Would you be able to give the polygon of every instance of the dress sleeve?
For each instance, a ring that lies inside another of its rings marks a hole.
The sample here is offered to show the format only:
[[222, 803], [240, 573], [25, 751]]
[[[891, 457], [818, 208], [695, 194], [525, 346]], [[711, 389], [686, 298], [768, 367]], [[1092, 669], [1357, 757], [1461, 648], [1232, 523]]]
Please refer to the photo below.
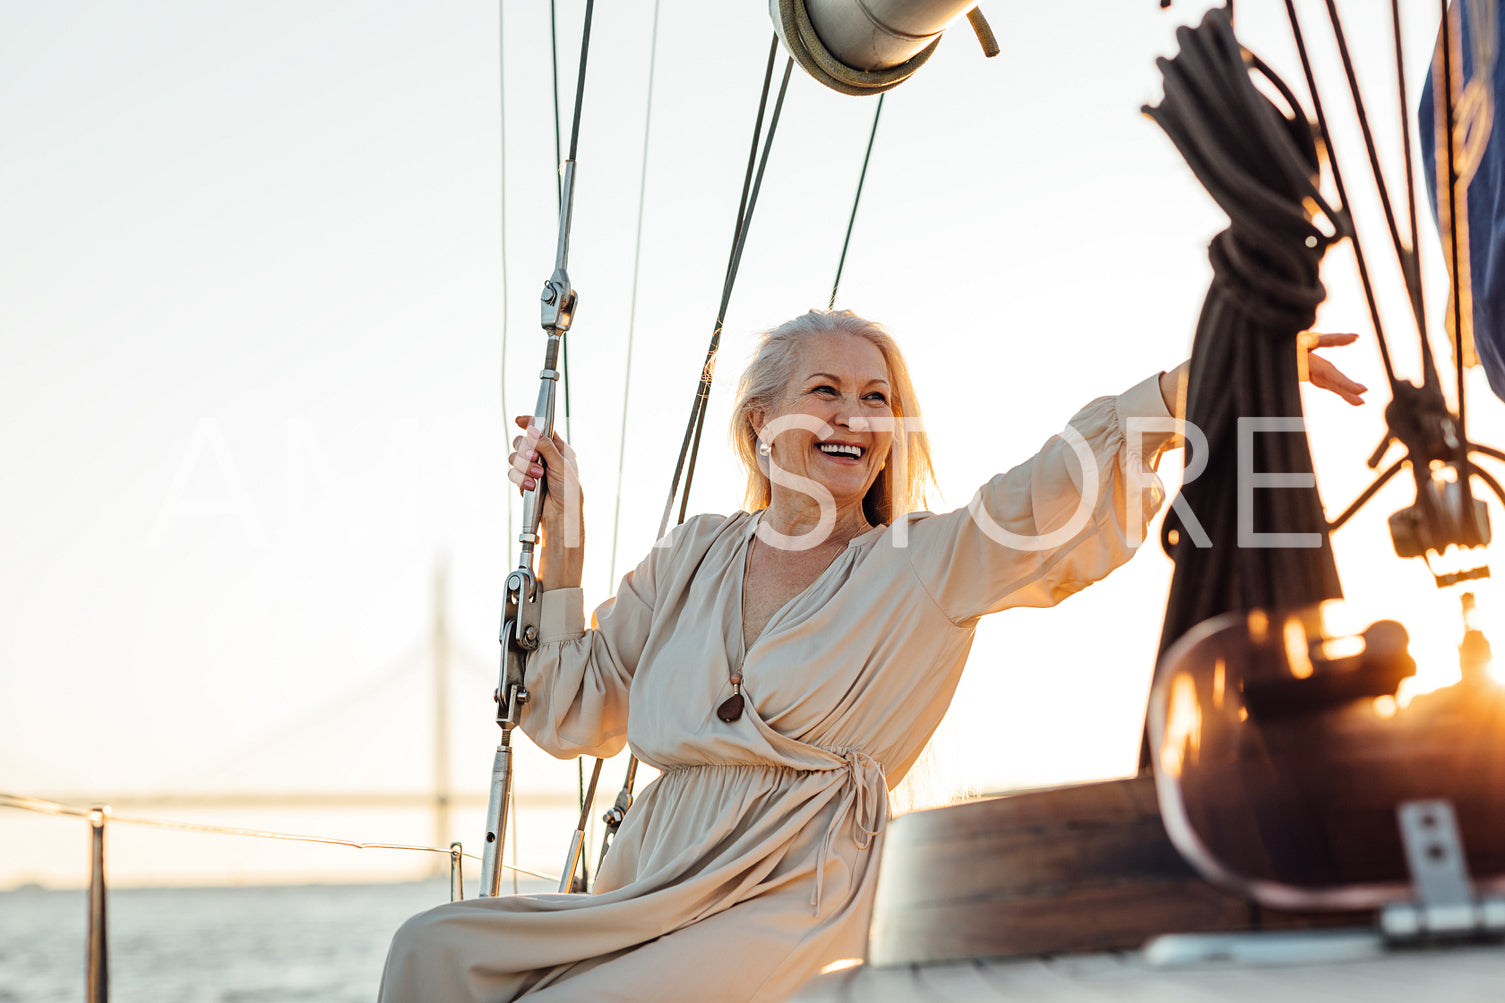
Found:
[[589, 629], [583, 629], [583, 589], [571, 588], [545, 591], [540, 599], [540, 647], [528, 658], [524, 680], [530, 696], [521, 713], [521, 729], [541, 748], [560, 759], [584, 755], [610, 757], [625, 747], [630, 685], [651, 627], [658, 578], [666, 561], [672, 559], [673, 539], [668, 537], [622, 580], [615, 596], [596, 609]]
[[1153, 468], [1161, 452], [1172, 444], [1174, 424], [1160, 395], [1158, 374], [1116, 397], [1098, 398], [1079, 411], [1060, 434], [1051, 437], [1034, 457], [983, 484], [967, 507], [940, 515], [913, 517], [908, 544], [911, 565], [923, 588], [949, 620], [959, 625], [985, 614], [1016, 606], [1049, 607], [1105, 576], [1135, 553], [1149, 521], [1165, 497]]

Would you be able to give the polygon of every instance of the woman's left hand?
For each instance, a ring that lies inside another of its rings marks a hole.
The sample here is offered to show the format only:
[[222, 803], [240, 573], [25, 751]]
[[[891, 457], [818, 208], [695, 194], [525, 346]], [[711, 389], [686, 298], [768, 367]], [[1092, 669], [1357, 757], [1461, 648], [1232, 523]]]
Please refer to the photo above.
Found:
[[1361, 395], [1367, 391], [1367, 387], [1351, 379], [1325, 358], [1316, 354], [1315, 349], [1348, 345], [1358, 341], [1359, 335], [1355, 333], [1335, 333], [1331, 334], [1314, 334], [1315, 341], [1308, 341], [1305, 370], [1309, 381], [1312, 385], [1336, 394], [1352, 405], [1362, 405], [1364, 401]]

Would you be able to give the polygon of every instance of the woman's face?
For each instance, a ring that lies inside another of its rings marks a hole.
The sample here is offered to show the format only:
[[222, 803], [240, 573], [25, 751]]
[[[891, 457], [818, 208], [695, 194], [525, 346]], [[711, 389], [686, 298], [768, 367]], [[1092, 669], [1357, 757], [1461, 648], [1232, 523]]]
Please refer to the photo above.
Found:
[[771, 447], [769, 474], [775, 499], [784, 490], [816, 498], [789, 475], [808, 478], [827, 489], [840, 511], [862, 502], [888, 458], [894, 435], [889, 374], [883, 355], [876, 345], [862, 337], [844, 332], [829, 332], [806, 337], [794, 374], [777, 409], [753, 423], [762, 440]]

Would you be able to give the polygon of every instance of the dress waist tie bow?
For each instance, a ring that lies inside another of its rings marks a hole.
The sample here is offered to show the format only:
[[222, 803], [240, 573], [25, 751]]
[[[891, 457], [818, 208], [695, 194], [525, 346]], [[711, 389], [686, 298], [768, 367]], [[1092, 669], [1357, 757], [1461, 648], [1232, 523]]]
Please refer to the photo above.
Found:
[[859, 750], [844, 749], [831, 751], [841, 757], [845, 774], [842, 798], [823, 838], [817, 865], [816, 882], [811, 904], [818, 916], [822, 895], [825, 865], [838, 829], [850, 814], [856, 829], [854, 843], [860, 851], [870, 849], [874, 838], [882, 832], [888, 809], [886, 777], [882, 766], [868, 754]]

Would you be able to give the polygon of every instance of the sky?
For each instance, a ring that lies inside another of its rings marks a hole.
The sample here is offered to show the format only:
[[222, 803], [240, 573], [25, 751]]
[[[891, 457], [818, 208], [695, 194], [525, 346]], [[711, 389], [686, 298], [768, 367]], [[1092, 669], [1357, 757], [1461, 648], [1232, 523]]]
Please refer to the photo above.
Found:
[[[106, 800], [170, 791], [422, 791], [433, 775], [432, 647], [436, 579], [445, 582], [451, 654], [451, 780], [457, 790], [484, 792], [497, 735], [491, 716], [502, 583], [514, 560], [504, 468], [511, 414], [530, 410], [543, 353], [536, 293], [552, 269], [557, 222], [548, 4], [432, 2], [20, 2], [0, 4], [0, 618], [0, 791]], [[1088, 399], [1120, 391], [1185, 358], [1210, 276], [1205, 245], [1226, 221], [1140, 106], [1159, 97], [1158, 57], [1209, 4], [1091, 4], [1091, 16], [1064, 17], [1056, 4], [1011, 4], [990, 14], [1004, 54], [988, 61], [963, 25], [886, 103], [837, 304], [887, 323], [907, 351], [937, 454], [941, 509], [961, 506], [987, 477], [1026, 458]], [[581, 298], [569, 342], [572, 440], [582, 458], [587, 510], [587, 603], [599, 603], [652, 543], [715, 313], [771, 29], [765, 5], [661, 0], [649, 112], [654, 3], [618, 0], [597, 5], [581, 129], [570, 273]], [[939, 747], [952, 784], [992, 791], [1132, 773], [1171, 565], [1152, 543], [1125, 569], [1054, 610], [1014, 610], [986, 620]], [[827, 91], [795, 69], [727, 321], [691, 511], [736, 510], [742, 483], [725, 436], [730, 390], [758, 331], [828, 300], [874, 105]], [[1385, 382], [1348, 249], [1329, 252], [1317, 328], [1364, 335], [1332, 358], [1373, 391], [1364, 409], [1307, 392], [1320, 490], [1334, 514], [1369, 483], [1364, 461], [1381, 437]], [[1407, 614], [1424, 677], [1446, 683], [1457, 633], [1456, 597], [1438, 594], [1422, 565], [1393, 558], [1384, 519], [1412, 499], [1395, 483], [1333, 539], [1350, 602], [1367, 619]], [[256, 842], [117, 830], [111, 865], [130, 880], [253, 880], [292, 872], [402, 874], [411, 864], [279, 856]], [[0, 812], [0, 883], [82, 881], [82, 825]], [[1387, 172], [1403, 190], [1389, 23], [1351, 5], [1348, 28]], [[202, 811], [151, 814], [399, 842], [435, 839], [421, 815]], [[1372, 195], [1354, 195], [1400, 373], [1418, 372], [1399, 271], [1387, 260]], [[1239, 3], [1239, 36], [1305, 95], [1281, 3]], [[1332, 118], [1352, 123], [1320, 4], [1300, 3]], [[523, 802], [574, 789], [575, 771], [520, 742], [517, 788]], [[1435, 4], [1404, 3], [1408, 86], [1417, 95], [1437, 28]], [[558, 4], [560, 93], [569, 123], [583, 3]], [[1502, 405], [1473, 377], [1469, 413], [1474, 438], [1505, 445]], [[1429, 315], [1441, 317], [1446, 276], [1425, 216], [1422, 239]], [[1352, 189], [1372, 191], [1352, 125], [1336, 136]], [[555, 870], [569, 827], [551, 819], [531, 862]], [[456, 811], [453, 838], [479, 841], [480, 811]], [[606, 797], [620, 784], [620, 763], [604, 775]]]

